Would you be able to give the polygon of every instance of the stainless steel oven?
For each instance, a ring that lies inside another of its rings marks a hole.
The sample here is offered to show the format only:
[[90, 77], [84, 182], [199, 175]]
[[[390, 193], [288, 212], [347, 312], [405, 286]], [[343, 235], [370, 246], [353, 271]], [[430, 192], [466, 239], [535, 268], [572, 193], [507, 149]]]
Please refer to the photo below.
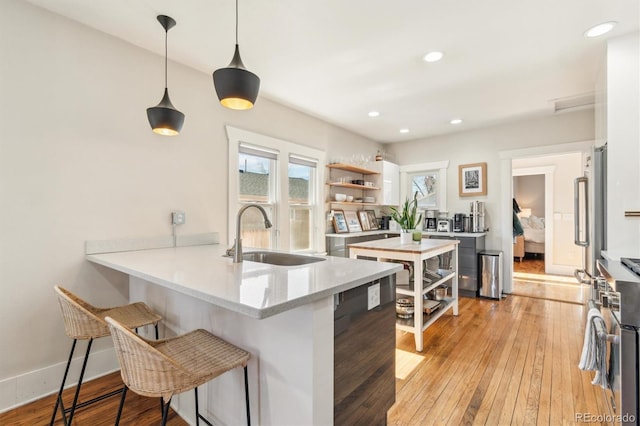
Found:
[[601, 413], [604, 423], [619, 425], [637, 425], [640, 414], [640, 334], [640, 277], [619, 262], [606, 259], [598, 260], [598, 270], [600, 274], [595, 285], [594, 300], [590, 301], [590, 305], [599, 307], [606, 324], [606, 330], [597, 330], [598, 337], [606, 340], [608, 368], [608, 385], [603, 391], [603, 399], [605, 412]]

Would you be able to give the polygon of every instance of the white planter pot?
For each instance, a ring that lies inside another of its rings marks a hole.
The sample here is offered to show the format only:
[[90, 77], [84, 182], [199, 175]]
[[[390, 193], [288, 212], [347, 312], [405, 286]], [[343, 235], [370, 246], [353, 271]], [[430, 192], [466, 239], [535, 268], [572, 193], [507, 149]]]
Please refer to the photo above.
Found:
[[413, 235], [412, 231], [406, 232], [403, 229], [400, 234], [401, 244], [408, 244], [412, 243], [412, 235]]

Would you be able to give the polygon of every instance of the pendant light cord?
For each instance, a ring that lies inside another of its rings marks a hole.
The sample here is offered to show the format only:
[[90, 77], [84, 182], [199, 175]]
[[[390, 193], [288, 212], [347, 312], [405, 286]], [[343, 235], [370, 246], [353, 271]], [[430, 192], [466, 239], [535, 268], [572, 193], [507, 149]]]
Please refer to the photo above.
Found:
[[236, 0], [236, 23], [235, 21], [236, 27], [236, 32], [235, 36], [236, 40], [236, 45], [238, 45], [238, 0]]
[[169, 88], [168, 87], [167, 78], [167, 72], [168, 52], [167, 47], [168, 41], [167, 43], [168, 35], [168, 29], [165, 28], [165, 89]]

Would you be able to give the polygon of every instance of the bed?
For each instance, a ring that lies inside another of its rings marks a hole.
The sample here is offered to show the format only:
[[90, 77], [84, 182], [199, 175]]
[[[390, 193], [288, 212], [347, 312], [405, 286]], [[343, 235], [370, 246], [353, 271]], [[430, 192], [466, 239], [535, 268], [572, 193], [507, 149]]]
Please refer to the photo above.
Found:
[[532, 215], [528, 217], [521, 217], [520, 220], [524, 233], [524, 253], [544, 254], [545, 250], [545, 223], [544, 218], [540, 218]]

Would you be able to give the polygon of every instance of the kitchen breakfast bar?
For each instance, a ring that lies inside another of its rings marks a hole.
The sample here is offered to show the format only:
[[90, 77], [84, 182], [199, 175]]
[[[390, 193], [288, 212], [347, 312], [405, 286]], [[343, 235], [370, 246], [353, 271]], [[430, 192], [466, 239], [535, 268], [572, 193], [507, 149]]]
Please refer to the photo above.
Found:
[[[334, 311], [340, 295], [393, 275], [403, 267], [397, 264], [318, 255], [313, 263], [286, 266], [250, 261], [235, 264], [230, 257], [224, 257], [226, 247], [219, 244], [157, 248], [117, 250], [106, 244], [106, 250], [87, 250], [87, 259], [91, 262], [129, 275], [129, 298], [131, 302], [144, 301], [164, 317], [160, 337], [169, 337], [202, 327], [251, 353], [248, 368], [252, 424], [269, 425], [330, 425], [334, 423]], [[200, 411], [215, 423], [244, 424], [244, 392], [242, 371], [238, 369], [216, 378], [200, 389]], [[188, 392], [174, 397], [171, 406], [186, 420], [194, 425], [193, 392]]]

